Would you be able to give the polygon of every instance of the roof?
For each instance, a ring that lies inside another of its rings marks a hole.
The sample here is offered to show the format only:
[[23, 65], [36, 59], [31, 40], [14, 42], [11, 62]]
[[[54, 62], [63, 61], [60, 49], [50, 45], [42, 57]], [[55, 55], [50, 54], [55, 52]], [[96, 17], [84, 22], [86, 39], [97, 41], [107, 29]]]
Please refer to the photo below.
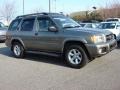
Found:
[[44, 13], [36, 13], [23, 15], [16, 17], [17, 18], [21, 18], [26, 17], [35, 16], [46, 15], [50, 16], [57, 15], [61, 15], [63, 14], [55, 13], [48, 13], [42, 12]]

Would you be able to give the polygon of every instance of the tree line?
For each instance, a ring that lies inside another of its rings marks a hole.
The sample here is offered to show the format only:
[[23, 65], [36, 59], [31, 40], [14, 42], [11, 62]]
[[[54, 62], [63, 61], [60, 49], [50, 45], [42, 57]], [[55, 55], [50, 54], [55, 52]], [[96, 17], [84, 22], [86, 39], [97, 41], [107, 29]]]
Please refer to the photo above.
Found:
[[107, 18], [120, 18], [120, 1], [118, 0], [114, 0], [114, 1], [107, 3], [105, 7], [102, 7], [97, 9], [94, 7], [93, 6], [93, 10], [89, 11], [82, 11], [70, 14], [70, 18], [71, 16], [74, 20], [78, 21], [93, 20], [105, 20]]

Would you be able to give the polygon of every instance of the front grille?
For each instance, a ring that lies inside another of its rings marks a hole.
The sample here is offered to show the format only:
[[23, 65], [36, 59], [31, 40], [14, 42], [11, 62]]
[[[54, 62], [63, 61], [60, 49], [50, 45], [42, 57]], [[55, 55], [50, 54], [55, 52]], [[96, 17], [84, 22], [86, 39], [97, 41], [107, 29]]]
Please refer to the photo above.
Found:
[[108, 34], [110, 35], [106, 35], [106, 41], [112, 41], [110, 40], [114, 39], [114, 35], [112, 34]]

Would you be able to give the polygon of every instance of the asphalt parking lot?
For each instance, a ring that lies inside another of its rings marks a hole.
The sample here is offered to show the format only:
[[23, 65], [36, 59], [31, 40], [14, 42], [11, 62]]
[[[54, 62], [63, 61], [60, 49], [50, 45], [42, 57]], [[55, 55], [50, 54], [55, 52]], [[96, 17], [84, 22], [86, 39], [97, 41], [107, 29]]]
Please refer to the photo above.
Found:
[[10, 50], [2, 43], [0, 43], [0, 90], [120, 90], [120, 46], [115, 50], [104, 56], [96, 59], [88, 64], [87, 66], [81, 69], [74, 69], [67, 67], [59, 57], [48, 56], [44, 55], [36, 54], [27, 54], [26, 58], [22, 59], [18, 59], [14, 58]]

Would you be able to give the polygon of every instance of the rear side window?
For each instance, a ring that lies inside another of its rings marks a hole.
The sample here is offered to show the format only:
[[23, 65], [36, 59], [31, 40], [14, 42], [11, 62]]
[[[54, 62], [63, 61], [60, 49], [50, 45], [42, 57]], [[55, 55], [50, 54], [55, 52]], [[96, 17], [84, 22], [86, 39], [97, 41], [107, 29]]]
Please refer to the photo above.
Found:
[[27, 19], [23, 20], [23, 22], [21, 26], [21, 31], [32, 31], [33, 29], [35, 19]]
[[12, 22], [10, 25], [9, 29], [8, 30], [12, 31], [17, 30], [18, 27], [21, 21], [21, 19], [17, 19], [13, 21]]

